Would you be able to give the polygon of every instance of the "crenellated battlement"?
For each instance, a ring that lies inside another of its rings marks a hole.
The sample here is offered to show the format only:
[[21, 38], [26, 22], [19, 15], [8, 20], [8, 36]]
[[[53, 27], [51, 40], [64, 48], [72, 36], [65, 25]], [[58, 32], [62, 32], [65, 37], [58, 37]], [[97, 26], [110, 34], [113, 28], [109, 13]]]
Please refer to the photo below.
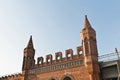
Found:
[[82, 46], [79, 46], [75, 49], [77, 50], [77, 54], [73, 54], [73, 50], [71, 49], [69, 49], [65, 50], [65, 57], [62, 56], [62, 52], [57, 52], [55, 53], [55, 57], [54, 61], [53, 58], [52, 54], [50, 54], [46, 55], [46, 57], [45, 60], [46, 60], [44, 63], [44, 58], [42, 57], [38, 57], [37, 59], [37, 63], [34, 68], [29, 71], [30, 74], [34, 74], [39, 73], [51, 71], [63, 69], [77, 66], [85, 64], [84, 63], [84, 58], [82, 53], [83, 51]]
[[1, 80], [11, 80], [12, 78], [12, 80], [16, 79], [20, 79], [23, 75], [20, 73], [16, 73], [14, 74], [1, 76], [0, 79]]
[[[76, 54], [75, 55], [73, 54], [73, 50], [72, 49], [67, 49], [67, 50], [65, 50], [65, 57], [62, 56], [62, 52], [57, 52], [55, 53], [55, 60], [53, 60], [53, 57], [52, 54], [48, 54], [48, 55], [47, 54], [45, 59], [42, 56], [37, 58], [37, 65], [35, 65], [39, 67], [39, 66], [47, 66], [47, 65], [53, 65], [53, 64], [57, 64], [62, 62], [63, 63], [63, 62], [70, 61], [70, 60], [83, 59], [83, 57], [82, 57], [82, 46], [78, 46], [76, 49], [77, 50], [77, 54]], [[45, 60], [45, 61], [44, 61]]]

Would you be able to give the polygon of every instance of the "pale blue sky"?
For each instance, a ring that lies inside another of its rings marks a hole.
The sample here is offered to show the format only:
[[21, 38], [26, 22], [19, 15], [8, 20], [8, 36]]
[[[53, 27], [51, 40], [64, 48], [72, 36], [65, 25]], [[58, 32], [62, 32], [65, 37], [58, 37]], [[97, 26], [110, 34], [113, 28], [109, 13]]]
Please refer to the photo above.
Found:
[[26, 46], [30, 36], [31, 35], [33, 36], [34, 48], [35, 46], [36, 53], [35, 58], [49, 54], [53, 54], [56, 52], [61, 51], [64, 53], [65, 50], [71, 48], [76, 52], [75, 50], [77, 46], [81, 45], [80, 32], [83, 26], [84, 16], [84, 15], [88, 15], [88, 18], [92, 26], [96, 31], [97, 35], [97, 40], [99, 56], [100, 55], [114, 52], [114, 48], [117, 47], [119, 51], [120, 49], [120, 0], [0, 0], [0, 75], [10, 74], [12, 73], [21, 72], [22, 63], [23, 55], [23, 50]]

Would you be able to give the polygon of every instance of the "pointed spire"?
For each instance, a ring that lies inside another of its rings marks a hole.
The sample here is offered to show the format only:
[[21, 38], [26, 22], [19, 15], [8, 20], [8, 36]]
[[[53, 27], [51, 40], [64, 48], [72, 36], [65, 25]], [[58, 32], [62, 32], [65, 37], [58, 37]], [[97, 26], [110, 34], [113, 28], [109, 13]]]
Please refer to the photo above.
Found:
[[88, 15], [85, 15], [84, 26], [82, 27], [86, 28], [90, 28], [91, 26], [91, 24], [90, 24], [88, 19], [87, 16]]
[[31, 34], [30, 39], [28, 43], [27, 48], [34, 48], [32, 39], [32, 35]]

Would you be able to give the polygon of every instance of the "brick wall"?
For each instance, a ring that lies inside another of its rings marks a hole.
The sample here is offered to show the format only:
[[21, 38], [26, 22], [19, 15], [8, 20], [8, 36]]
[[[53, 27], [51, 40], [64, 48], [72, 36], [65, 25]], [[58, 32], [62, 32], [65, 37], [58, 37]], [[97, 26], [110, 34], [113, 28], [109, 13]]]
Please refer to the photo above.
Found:
[[72, 78], [74, 80], [90, 80], [89, 75], [84, 65], [81, 66], [79, 66], [72, 68], [65, 69], [59, 70], [48, 72], [38, 74], [37, 73], [35, 77], [35, 75], [31, 75], [31, 77], [29, 74], [29, 79], [32, 80], [36, 80], [37, 77], [37, 80], [51, 80], [52, 79], [61, 80], [65, 77], [68, 76]]

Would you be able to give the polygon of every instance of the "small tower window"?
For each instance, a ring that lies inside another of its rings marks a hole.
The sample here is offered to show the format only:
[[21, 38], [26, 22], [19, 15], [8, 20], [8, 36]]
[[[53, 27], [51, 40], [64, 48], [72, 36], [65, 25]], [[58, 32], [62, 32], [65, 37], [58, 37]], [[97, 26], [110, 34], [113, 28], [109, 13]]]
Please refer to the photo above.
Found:
[[50, 61], [50, 59], [48, 59], [48, 64]]
[[82, 51], [79, 51], [80, 56], [82, 53]]
[[58, 55], [57, 60], [60, 60], [60, 56], [59, 57]]
[[68, 57], [71, 57], [71, 54], [68, 54]]
[[41, 60], [40, 62], [39, 60], [39, 64], [42, 64]]
[[85, 42], [85, 52], [88, 53], [89, 53], [88, 44], [88, 42]]

